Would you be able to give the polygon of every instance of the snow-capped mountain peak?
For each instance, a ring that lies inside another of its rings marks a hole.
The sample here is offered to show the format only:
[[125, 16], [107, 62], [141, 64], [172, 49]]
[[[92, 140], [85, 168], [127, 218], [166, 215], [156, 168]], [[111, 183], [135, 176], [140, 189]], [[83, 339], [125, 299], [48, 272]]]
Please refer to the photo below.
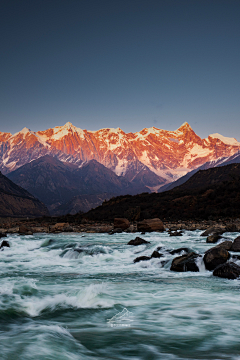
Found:
[[65, 125], [52, 128], [43, 131], [33, 132], [26, 128], [13, 135], [6, 133], [0, 133], [0, 170], [6, 173], [42, 156], [48, 154], [54, 156], [63, 161], [70, 161], [79, 165], [84, 162], [94, 159], [115, 172], [118, 175], [125, 175], [132, 166], [131, 164], [139, 162], [156, 174], [167, 181], [176, 178], [208, 161], [214, 161], [220, 158], [234, 155], [240, 148], [240, 143], [235, 139], [216, 134], [211, 135], [206, 139], [201, 139], [186, 121], [177, 130], [173, 131], [162, 130], [155, 127], [147, 128], [135, 133], [126, 133], [119, 128], [109, 128], [93, 131], [81, 130], [68, 121]]
[[193, 131], [192, 127], [187, 123], [189, 122], [185, 122], [176, 130], [174, 131], [178, 131], [191, 130]]
[[14, 134], [13, 137], [14, 137], [20, 134], [21, 135], [25, 136], [29, 133], [31, 133], [31, 130], [29, 128], [25, 127], [22, 129], [22, 130]]

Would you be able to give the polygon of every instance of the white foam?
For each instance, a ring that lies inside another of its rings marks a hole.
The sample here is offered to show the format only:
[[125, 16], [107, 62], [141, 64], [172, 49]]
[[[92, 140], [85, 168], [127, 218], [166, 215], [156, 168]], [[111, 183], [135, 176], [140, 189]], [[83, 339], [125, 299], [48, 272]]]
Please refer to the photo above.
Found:
[[58, 308], [62, 308], [62, 309], [71, 307], [76, 308], [109, 308], [114, 305], [114, 301], [110, 299], [105, 296], [104, 298], [104, 293], [106, 293], [107, 285], [102, 283], [103, 284], [92, 284], [82, 289], [75, 295], [67, 294], [63, 293], [52, 296], [48, 295], [41, 299], [33, 296], [30, 300], [25, 299], [22, 305], [25, 310], [30, 316], [35, 317], [41, 314], [42, 311], [48, 309], [52, 311]]

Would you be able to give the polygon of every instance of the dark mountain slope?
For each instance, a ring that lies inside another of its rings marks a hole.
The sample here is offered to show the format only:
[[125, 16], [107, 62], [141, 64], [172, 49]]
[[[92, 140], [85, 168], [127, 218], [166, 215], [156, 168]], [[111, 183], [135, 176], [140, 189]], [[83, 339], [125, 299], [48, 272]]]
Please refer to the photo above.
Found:
[[134, 196], [124, 196], [111, 199], [99, 207], [88, 212], [85, 216], [90, 219], [95, 220], [112, 220], [116, 217], [126, 217], [130, 220], [141, 220], [145, 218], [152, 218], [157, 217], [175, 220], [188, 219], [203, 219], [225, 217], [240, 217], [240, 164], [233, 164], [225, 166], [200, 171], [192, 176], [186, 183], [172, 190], [156, 194], [142, 194]]
[[240, 152], [237, 152], [237, 153], [232, 156], [231, 156], [227, 158], [225, 158], [225, 160], [220, 163], [219, 162], [218, 160], [216, 167], [217, 166], [222, 166], [229, 165], [235, 163], [240, 163]]
[[237, 153], [229, 157], [224, 157], [219, 159], [215, 161], [211, 161], [207, 162], [196, 169], [193, 170], [189, 172], [188, 173], [177, 180], [161, 187], [158, 192], [161, 192], [170, 190], [185, 183], [191, 177], [200, 170], [205, 170], [211, 168], [220, 167], [236, 163], [240, 163], [240, 154], [238, 151]]
[[135, 194], [149, 190], [143, 185], [134, 185], [129, 182], [126, 178], [122, 176], [118, 176], [111, 170], [106, 167], [95, 160], [91, 160], [80, 168], [75, 171], [74, 173], [80, 181], [81, 190], [81, 194], [99, 194], [103, 193], [118, 194]]
[[106, 200], [108, 200], [113, 197], [113, 194], [105, 193], [106, 194], [86, 195], [78, 195], [74, 197], [69, 201], [61, 205], [54, 210], [54, 214], [55, 216], [59, 216], [69, 214], [73, 215], [79, 212], [83, 212], [84, 213], [90, 210], [99, 206]]
[[129, 162], [128, 168], [124, 176], [124, 178], [128, 180], [133, 185], [137, 187], [142, 186], [146, 186], [150, 188], [155, 188], [153, 187], [159, 186], [166, 183], [166, 179], [163, 178], [159, 176], [152, 171], [145, 165], [139, 161], [138, 160]]
[[209, 187], [234, 180], [240, 178], [240, 164], [232, 164], [224, 166], [211, 168], [206, 170], [200, 170], [196, 173], [191, 176], [187, 181], [180, 186], [174, 189], [177, 190], [185, 191], [194, 190], [199, 190], [204, 188]]
[[23, 166], [12, 172], [6, 176], [20, 186], [26, 189], [33, 194], [48, 206], [57, 203], [59, 204], [68, 200], [75, 195], [75, 191], [79, 187], [73, 172], [78, 167], [69, 163], [64, 163], [53, 157], [46, 155]]
[[5, 217], [5, 216], [22, 217], [34, 217], [38, 216], [49, 215], [48, 211], [44, 204], [42, 203], [27, 191], [15, 184], [10, 180], [6, 177], [0, 173], [0, 216]]
[[[108, 194], [114, 195], [129, 194], [136, 194], [148, 190], [146, 187], [133, 185], [123, 177], [117, 175], [111, 170], [94, 160], [90, 161], [79, 168], [75, 165], [65, 162], [64, 163], [53, 157], [47, 155], [23, 166], [6, 176], [10, 179], [33, 194], [47, 205], [52, 214], [55, 214], [55, 209], [58, 208], [57, 213], [66, 208], [70, 212], [76, 209], [79, 211], [86, 208], [87, 202], [89, 205], [88, 210], [95, 206], [99, 205], [103, 194], [105, 194], [105, 198], [109, 198]], [[84, 205], [82, 208], [78, 199], [78, 207], [71, 199], [80, 195], [91, 195], [88, 200], [84, 199]], [[73, 209], [70, 210], [70, 203], [72, 203]], [[94, 199], [94, 195], [98, 196]], [[68, 205], [62, 207], [66, 203]]]

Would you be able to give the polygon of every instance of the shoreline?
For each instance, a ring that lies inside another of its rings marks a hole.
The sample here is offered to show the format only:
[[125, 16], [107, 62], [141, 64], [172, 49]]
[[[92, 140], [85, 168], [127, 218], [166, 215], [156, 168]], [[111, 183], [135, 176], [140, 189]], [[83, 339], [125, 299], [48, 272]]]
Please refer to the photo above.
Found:
[[[109, 233], [114, 234], [114, 232], [122, 233], [120, 229], [116, 229], [113, 222], [108, 222], [104, 221], [100, 222], [88, 221], [85, 218], [77, 221], [69, 221], [61, 222], [58, 220], [64, 220], [59, 218], [37, 219], [32, 219], [0, 218], [0, 233], [5, 234], [12, 234], [16, 233], [24, 235], [31, 235], [35, 233], [68, 233], [72, 232], [79, 233], [85, 232], [86, 233]], [[230, 232], [240, 232], [240, 219], [221, 219], [217, 220], [203, 220], [197, 221], [191, 220], [163, 221], [163, 223], [165, 230], [170, 230], [174, 231], [179, 230], [188, 230], [192, 231], [197, 230], [205, 230], [210, 227], [218, 227], [229, 229]], [[137, 229], [138, 222], [131, 222], [129, 227], [122, 232], [133, 233], [140, 232]]]

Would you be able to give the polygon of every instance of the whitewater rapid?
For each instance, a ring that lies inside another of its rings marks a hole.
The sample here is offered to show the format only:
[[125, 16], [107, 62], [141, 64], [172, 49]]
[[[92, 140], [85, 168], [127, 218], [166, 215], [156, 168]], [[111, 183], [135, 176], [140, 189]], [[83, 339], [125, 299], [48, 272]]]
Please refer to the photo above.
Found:
[[[31, 236], [8, 235], [9, 247], [0, 252], [0, 359], [6, 360], [51, 359], [57, 360], [94, 359], [240, 359], [240, 280], [229, 280], [213, 277], [212, 272], [206, 271], [201, 258], [198, 259], [199, 273], [178, 273], [170, 271], [171, 261], [176, 255], [170, 255], [168, 250], [186, 247], [201, 254], [212, 246], [206, 243], [206, 238], [200, 236], [201, 231], [185, 231], [182, 237], [169, 237], [168, 233], [134, 234], [58, 234], [35, 234]], [[149, 255], [159, 247], [164, 256], [158, 259], [133, 263], [136, 256]], [[128, 241], [139, 236], [152, 243], [135, 247], [127, 245]], [[239, 233], [224, 233], [225, 237], [233, 240]]]

